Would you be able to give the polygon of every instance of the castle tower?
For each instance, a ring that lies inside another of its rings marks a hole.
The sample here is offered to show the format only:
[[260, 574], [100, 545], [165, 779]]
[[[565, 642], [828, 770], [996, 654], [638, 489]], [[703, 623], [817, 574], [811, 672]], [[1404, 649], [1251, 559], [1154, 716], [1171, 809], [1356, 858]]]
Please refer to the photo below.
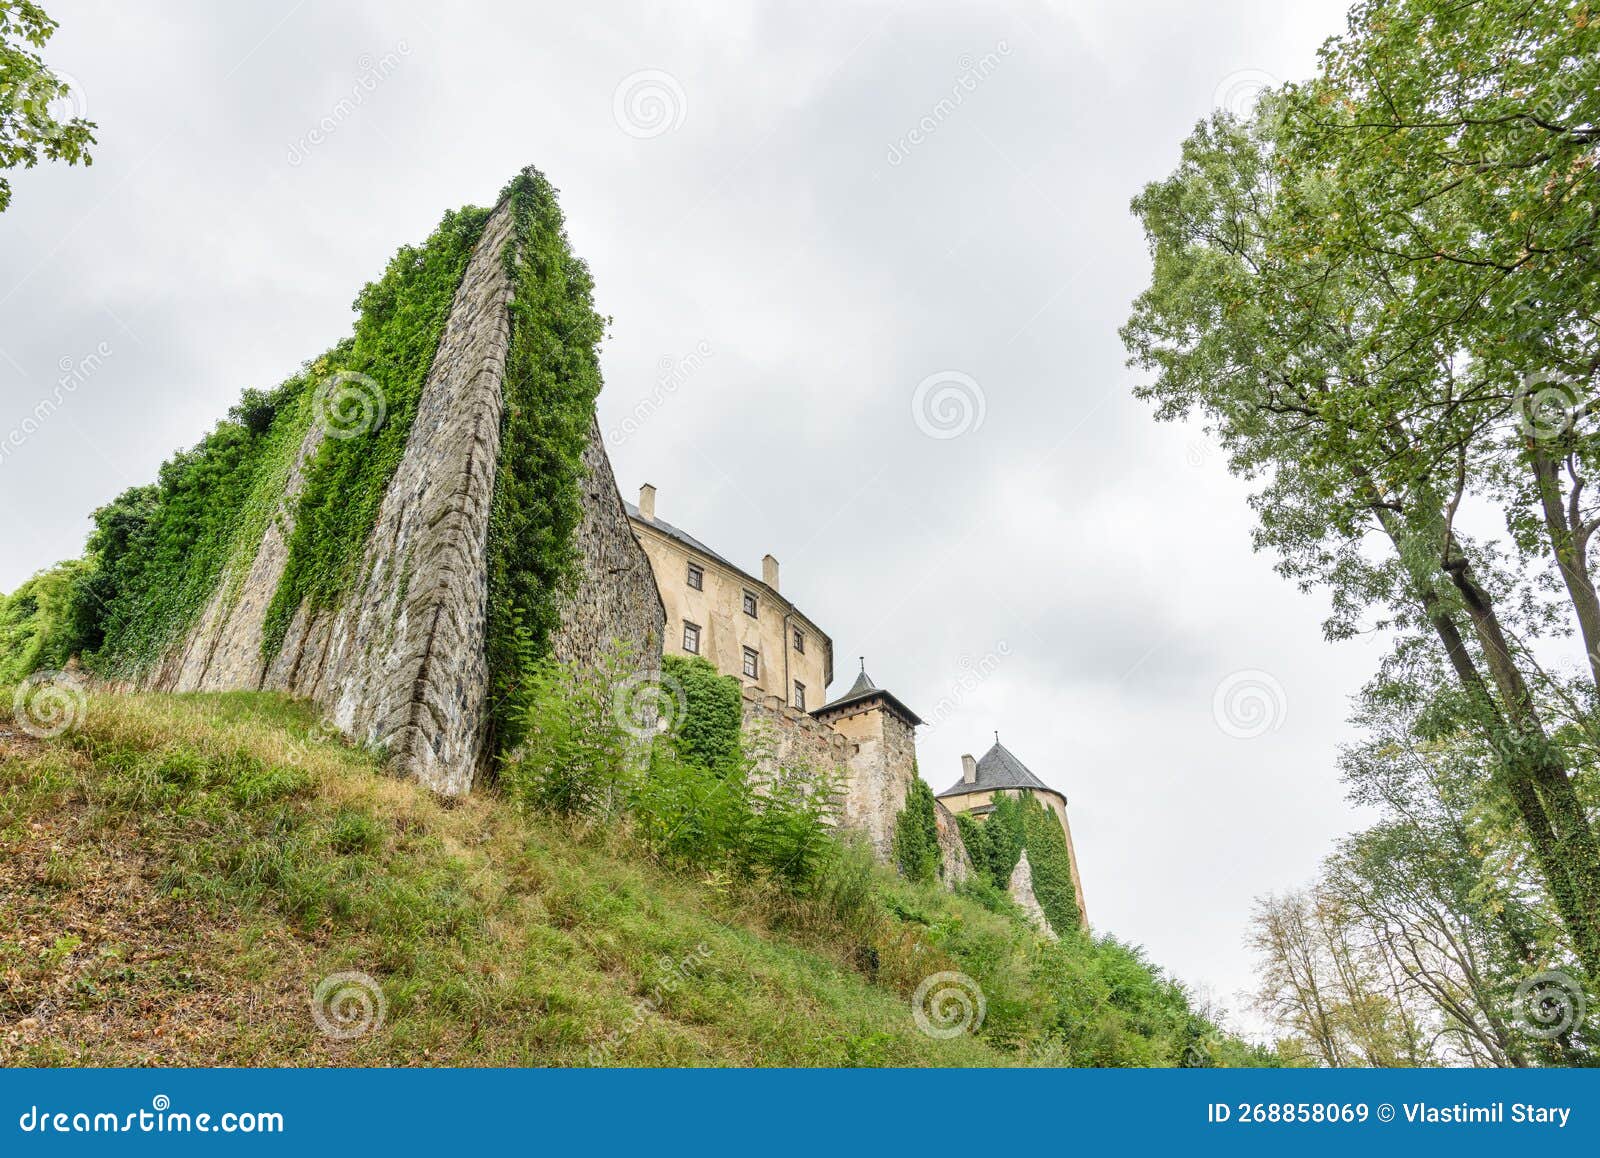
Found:
[[848, 692], [814, 712], [813, 716], [858, 746], [848, 765], [848, 778], [842, 821], [844, 827], [864, 832], [880, 860], [890, 859], [895, 824], [915, 774], [915, 728], [924, 722], [893, 694], [875, 684], [865, 670], [863, 658], [862, 670]]
[[994, 798], [1001, 795], [1018, 795], [1028, 791], [1058, 818], [1064, 834], [1071, 867], [1072, 882], [1082, 922], [1087, 929], [1086, 909], [1076, 853], [1068, 821], [1066, 797], [1043, 782], [1000, 742], [996, 733], [994, 746], [979, 760], [965, 754], [962, 758], [962, 778], [949, 788], [936, 794], [936, 799], [953, 813], [982, 816], [992, 811]]

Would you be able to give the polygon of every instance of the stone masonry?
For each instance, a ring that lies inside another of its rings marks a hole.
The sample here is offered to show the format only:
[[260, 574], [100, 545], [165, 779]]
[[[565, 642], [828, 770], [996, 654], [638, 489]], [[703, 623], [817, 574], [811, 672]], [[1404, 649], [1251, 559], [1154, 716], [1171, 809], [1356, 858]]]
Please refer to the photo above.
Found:
[[1034, 892], [1031, 864], [1024, 849], [1008, 883], [1008, 891], [1012, 899], [1022, 910], [1032, 924], [1049, 940], [1057, 940], [1058, 936], [1050, 924]]
[[[510, 336], [509, 304], [514, 287], [501, 256], [514, 231], [511, 205], [505, 201], [492, 213], [465, 271], [421, 395], [407, 444], [367, 542], [357, 585], [340, 607], [313, 615], [297, 611], [278, 656], [265, 669], [260, 656], [261, 623], [282, 571], [287, 527], [269, 526], [241, 590], [233, 598], [221, 595], [163, 670], [157, 686], [172, 690], [262, 687], [308, 697], [327, 708], [335, 725], [352, 739], [386, 749], [396, 770], [445, 795], [465, 793], [485, 761], [487, 550], [490, 510], [499, 460], [503, 378]], [[643, 551], [634, 541], [596, 425], [591, 426], [578, 546], [582, 564], [564, 619], [552, 642], [557, 658], [589, 662], [618, 640], [657, 671], [664, 616]], [[317, 446], [310, 434], [285, 489], [285, 511], [291, 509], [303, 465]]]

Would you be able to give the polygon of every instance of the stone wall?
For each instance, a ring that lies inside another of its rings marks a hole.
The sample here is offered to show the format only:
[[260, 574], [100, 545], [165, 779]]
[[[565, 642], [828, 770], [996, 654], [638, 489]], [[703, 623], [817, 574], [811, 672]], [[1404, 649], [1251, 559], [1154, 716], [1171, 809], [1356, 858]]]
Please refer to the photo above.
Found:
[[629, 651], [650, 679], [659, 679], [665, 613], [648, 558], [635, 537], [618, 489], [596, 419], [583, 458], [585, 470], [583, 518], [576, 534], [580, 579], [551, 643], [554, 657], [563, 662], [592, 667], [617, 645]]
[[1049, 940], [1057, 940], [1058, 936], [1050, 924], [1034, 892], [1031, 865], [1026, 850], [1024, 850], [1009, 880], [1008, 891], [1012, 899], [1023, 911], [1030, 922]]
[[891, 860], [895, 822], [904, 804], [915, 770], [914, 728], [880, 699], [826, 717], [830, 727], [857, 746], [849, 762], [842, 825], [864, 833], [880, 861]]
[[[152, 683], [164, 690], [266, 688], [311, 698], [326, 708], [338, 729], [357, 741], [386, 749], [396, 770], [443, 794], [464, 794], [485, 762], [487, 551], [490, 511], [499, 461], [503, 379], [509, 342], [512, 281], [501, 256], [515, 225], [509, 201], [490, 215], [455, 295], [400, 463], [388, 486], [353, 589], [338, 607], [312, 615], [303, 606], [294, 616], [280, 652], [268, 666], [259, 656], [264, 614], [283, 571], [288, 525], [270, 525], [237, 595], [221, 592]], [[591, 425], [578, 545], [582, 563], [564, 617], [551, 642], [559, 658], [588, 663], [618, 639], [657, 670], [664, 617], [646, 558], [631, 532], [596, 425]], [[285, 488], [285, 515], [290, 518], [304, 464], [317, 446], [309, 434]]]
[[[741, 729], [746, 742], [755, 751], [758, 771], [770, 775], [782, 768], [792, 770], [803, 769], [831, 773], [842, 791], [847, 781], [849, 763], [856, 753], [856, 745], [833, 729], [788, 704], [779, 696], [766, 694], [754, 686], [743, 685]], [[839, 799], [839, 821], [846, 824], [847, 801]]]
[[970, 855], [966, 849], [954, 814], [939, 801], [935, 799], [935, 818], [941, 861], [940, 877], [947, 887], [953, 887], [967, 880], [974, 871]]

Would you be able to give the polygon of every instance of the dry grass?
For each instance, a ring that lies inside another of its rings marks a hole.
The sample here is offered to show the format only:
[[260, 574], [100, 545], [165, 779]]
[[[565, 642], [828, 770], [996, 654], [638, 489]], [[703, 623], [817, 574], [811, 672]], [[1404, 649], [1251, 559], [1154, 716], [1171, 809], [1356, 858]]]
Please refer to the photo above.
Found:
[[[906, 996], [926, 974], [955, 965], [923, 925], [863, 917], [841, 925], [836, 908], [718, 879], [683, 879], [651, 863], [623, 832], [581, 832], [516, 811], [486, 792], [451, 805], [383, 774], [375, 758], [326, 738], [305, 707], [269, 695], [92, 697], [78, 732], [50, 743], [0, 733], [0, 1062], [7, 1064], [315, 1065], [320, 1064], [930, 1065], [1015, 1063], [1017, 1055], [982, 1039], [933, 1040], [916, 1031]], [[380, 982], [388, 1008], [382, 1028], [349, 1041], [330, 1040], [312, 1021], [310, 997], [322, 977], [357, 969]], [[960, 906], [943, 916], [1003, 939], [1021, 935], [991, 913]]]

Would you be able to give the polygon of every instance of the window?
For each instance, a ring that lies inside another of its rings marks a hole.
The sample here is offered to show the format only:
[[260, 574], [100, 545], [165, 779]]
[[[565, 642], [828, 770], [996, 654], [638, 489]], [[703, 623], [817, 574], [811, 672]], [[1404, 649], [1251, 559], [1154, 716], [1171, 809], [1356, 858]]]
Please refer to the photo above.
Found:
[[795, 629], [793, 635], [793, 644], [795, 652], [803, 654], [805, 651], [805, 638], [801, 630]]
[[801, 711], [806, 711], [806, 704], [805, 700], [806, 688], [804, 684], [799, 681], [794, 681], [794, 706]]
[[704, 570], [700, 565], [690, 562], [687, 567], [687, 581], [689, 588], [697, 590], [703, 590], [703, 582]]
[[685, 652], [698, 655], [700, 651], [700, 636], [701, 630], [699, 626], [686, 621], [683, 625], [683, 648]]
[[745, 676], [754, 679], [759, 678], [759, 654], [755, 649], [748, 647], [743, 647], [743, 671]]
[[756, 595], [746, 589], [743, 594], [743, 609], [745, 614], [752, 617], [757, 617], [758, 613], [758, 604]]

